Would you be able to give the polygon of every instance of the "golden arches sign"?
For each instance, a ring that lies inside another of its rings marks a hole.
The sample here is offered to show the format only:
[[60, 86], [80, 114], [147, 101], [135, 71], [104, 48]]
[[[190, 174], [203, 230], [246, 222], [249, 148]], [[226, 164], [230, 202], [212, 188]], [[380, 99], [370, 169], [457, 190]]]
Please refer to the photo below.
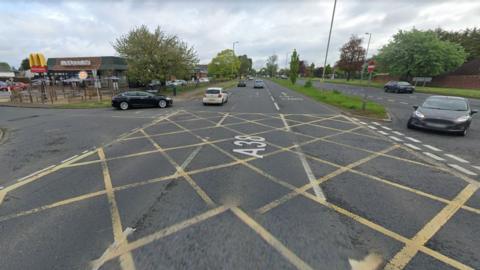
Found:
[[29, 56], [29, 64], [32, 72], [46, 72], [46, 61], [44, 55], [40, 53], [31, 53]]

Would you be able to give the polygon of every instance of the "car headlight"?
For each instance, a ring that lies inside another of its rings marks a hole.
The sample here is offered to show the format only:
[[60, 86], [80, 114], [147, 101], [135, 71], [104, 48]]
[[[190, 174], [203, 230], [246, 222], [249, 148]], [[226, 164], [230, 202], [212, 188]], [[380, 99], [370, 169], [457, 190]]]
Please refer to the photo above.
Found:
[[418, 118], [424, 118], [425, 117], [424, 114], [420, 113], [422, 112], [416, 111], [415, 110], [414, 115]]
[[465, 115], [463, 116], [458, 117], [455, 121], [458, 122], [465, 122], [469, 120], [470, 118], [470, 116]]
[[166, 100], [171, 100], [171, 98], [170, 97], [166, 97]]

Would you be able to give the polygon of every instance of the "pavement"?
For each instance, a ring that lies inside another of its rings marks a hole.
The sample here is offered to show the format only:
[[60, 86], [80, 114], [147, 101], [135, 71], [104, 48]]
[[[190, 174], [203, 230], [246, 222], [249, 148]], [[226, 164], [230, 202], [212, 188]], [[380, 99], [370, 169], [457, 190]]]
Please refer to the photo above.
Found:
[[[6, 172], [0, 182], [0, 269], [389, 269], [480, 269], [480, 247], [477, 242], [480, 236], [480, 198], [478, 179], [457, 170], [379, 132], [384, 123], [378, 123], [379, 128], [371, 129], [374, 124], [343, 115], [336, 109], [320, 104], [267, 80], [265, 89], [253, 89], [251, 81], [245, 88], [232, 88], [228, 103], [221, 106], [203, 106], [200, 100], [179, 102], [169, 109], [136, 109], [123, 112], [108, 109], [92, 110], [60, 110], [1, 108], [1, 126], [7, 129], [9, 137], [0, 147], [0, 158], [11, 164], [49, 147], [41, 141], [63, 135], [64, 143], [58, 143], [59, 151], [32, 157], [17, 173], [5, 165], [1, 169]], [[8, 153], [18, 147], [25, 152], [12, 157]], [[54, 136], [41, 130], [60, 129]]]

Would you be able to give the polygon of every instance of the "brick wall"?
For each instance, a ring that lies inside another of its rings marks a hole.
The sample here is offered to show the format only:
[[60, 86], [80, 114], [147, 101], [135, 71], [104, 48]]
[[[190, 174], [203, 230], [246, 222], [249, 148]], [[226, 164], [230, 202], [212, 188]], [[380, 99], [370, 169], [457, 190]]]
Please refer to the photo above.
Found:
[[443, 76], [438, 76], [433, 78], [431, 83], [428, 84], [428, 86], [447, 87], [457, 88], [474, 89], [479, 89], [480, 91], [480, 75], [447, 75]]

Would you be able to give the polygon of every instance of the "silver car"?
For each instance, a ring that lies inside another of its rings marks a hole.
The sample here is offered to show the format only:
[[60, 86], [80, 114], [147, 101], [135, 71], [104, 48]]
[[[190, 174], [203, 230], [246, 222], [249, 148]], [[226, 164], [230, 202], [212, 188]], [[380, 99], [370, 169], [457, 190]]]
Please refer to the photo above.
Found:
[[254, 84], [254, 88], [264, 88], [264, 84], [263, 80], [255, 80]]

